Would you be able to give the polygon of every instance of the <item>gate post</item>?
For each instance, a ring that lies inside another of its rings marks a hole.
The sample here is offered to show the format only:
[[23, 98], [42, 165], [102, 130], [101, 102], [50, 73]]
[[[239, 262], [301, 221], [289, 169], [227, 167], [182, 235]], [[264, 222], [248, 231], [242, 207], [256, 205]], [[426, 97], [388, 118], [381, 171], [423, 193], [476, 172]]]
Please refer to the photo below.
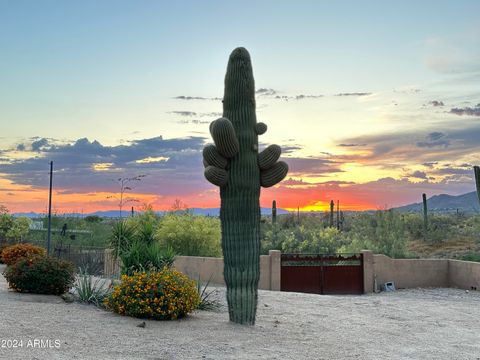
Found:
[[270, 262], [270, 290], [275, 291], [280, 291], [281, 289], [281, 251], [277, 250], [269, 250]]
[[361, 252], [363, 259], [363, 273], [364, 289], [364, 293], [369, 293], [374, 292], [374, 264], [373, 252], [369, 250], [362, 250]]

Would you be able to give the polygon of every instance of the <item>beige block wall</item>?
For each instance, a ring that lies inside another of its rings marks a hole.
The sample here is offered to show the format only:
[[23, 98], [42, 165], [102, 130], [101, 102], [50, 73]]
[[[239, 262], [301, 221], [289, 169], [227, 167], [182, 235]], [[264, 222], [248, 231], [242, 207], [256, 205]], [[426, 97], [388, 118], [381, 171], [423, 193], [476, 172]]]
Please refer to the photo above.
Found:
[[402, 288], [433, 287], [448, 287], [448, 259], [393, 259], [384, 255], [373, 255], [375, 276], [378, 288], [386, 282], [393, 281], [397, 289]]
[[[183, 256], [177, 256], [174, 265], [176, 269], [186, 274], [191, 278], [195, 280], [199, 279], [204, 283], [210, 280], [210, 284], [225, 285], [223, 273], [224, 266], [223, 262], [223, 258], [199, 257]], [[280, 290], [280, 251], [270, 251], [268, 255], [260, 255], [260, 270], [259, 289], [268, 290]]]
[[452, 287], [464, 289], [472, 289], [480, 290], [480, 263], [474, 262], [454, 260], [449, 260], [449, 286]]

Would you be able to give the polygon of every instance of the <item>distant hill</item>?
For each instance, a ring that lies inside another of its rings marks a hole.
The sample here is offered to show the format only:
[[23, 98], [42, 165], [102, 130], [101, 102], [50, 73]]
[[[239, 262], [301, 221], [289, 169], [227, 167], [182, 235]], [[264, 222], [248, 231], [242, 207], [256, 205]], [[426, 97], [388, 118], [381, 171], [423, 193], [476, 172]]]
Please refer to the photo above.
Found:
[[[427, 199], [427, 203], [428, 211], [431, 211], [441, 213], [449, 213], [459, 211], [465, 213], [476, 213], [480, 212], [480, 207], [477, 195], [476, 191], [456, 196], [448, 195], [447, 194], [435, 195]], [[423, 211], [423, 202], [415, 203], [396, 208], [395, 209], [402, 212], [419, 212]]]
[[[91, 215], [95, 215], [100, 217], [109, 218], [114, 218], [119, 217], [119, 210], [108, 210], [106, 211], [100, 211], [89, 213], [79, 214], [81, 213], [73, 213], [59, 214], [59, 216], [72, 217], [85, 217]], [[192, 208], [187, 210], [195, 215], [206, 216], [219, 216], [220, 208]], [[27, 212], [29, 213], [14, 213], [13, 215], [18, 217], [22, 216], [32, 218], [36, 218], [43, 217], [46, 215], [43, 213]], [[261, 208], [261, 214], [265, 216], [267, 215], [271, 215], [271, 208]], [[283, 209], [277, 208], [277, 215], [289, 214], [289, 212]], [[126, 217], [130, 215], [130, 213], [127, 209], [122, 212], [122, 216]], [[157, 214], [162, 215], [166, 212], [163, 211], [158, 211]]]

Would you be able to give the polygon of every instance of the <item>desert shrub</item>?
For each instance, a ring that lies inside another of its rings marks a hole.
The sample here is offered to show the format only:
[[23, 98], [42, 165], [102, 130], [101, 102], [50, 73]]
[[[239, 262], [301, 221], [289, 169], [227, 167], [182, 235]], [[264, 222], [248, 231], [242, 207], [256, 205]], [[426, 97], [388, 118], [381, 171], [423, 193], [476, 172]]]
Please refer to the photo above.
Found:
[[[327, 254], [336, 252], [338, 247], [342, 245], [342, 234], [335, 228], [318, 228], [306, 227], [301, 225], [293, 231], [287, 232], [286, 236], [282, 240], [282, 251], [288, 253], [322, 253]], [[283, 232], [278, 235], [282, 236]]]
[[156, 237], [161, 244], [171, 246], [176, 254], [187, 256], [202, 256], [217, 257], [221, 255], [221, 250], [220, 241], [221, 237], [220, 222], [218, 218], [198, 216], [186, 213], [180, 214], [169, 214], [163, 217], [155, 234]]
[[138, 240], [133, 242], [127, 250], [120, 254], [120, 258], [122, 263], [122, 274], [131, 275], [137, 272], [152, 271], [159, 271], [166, 267], [171, 267], [175, 259], [175, 253], [171, 247], [163, 247], [157, 242], [148, 244]]
[[103, 303], [103, 301], [110, 292], [110, 288], [107, 284], [107, 280], [98, 278], [94, 279], [94, 277], [88, 273], [86, 269], [81, 269], [74, 286], [78, 300], [81, 302], [89, 304], [93, 304], [100, 307]]
[[84, 218], [85, 222], [90, 223], [98, 223], [102, 221], [102, 220], [99, 216], [95, 215], [89, 215]]
[[403, 258], [407, 256], [406, 243], [406, 234], [405, 223], [402, 215], [392, 210], [386, 211], [378, 211], [373, 214], [369, 214], [365, 213], [354, 216], [351, 220], [351, 230], [345, 234], [345, 243], [339, 250], [339, 252], [357, 252], [363, 249], [386, 255], [395, 258]]
[[73, 285], [75, 278], [75, 269], [72, 263], [52, 257], [42, 256], [37, 255], [35, 256], [21, 259], [6, 268], [4, 275], [9, 284], [10, 288], [14, 289], [15, 291], [42, 294], [50, 294], [59, 295], [66, 292]]
[[181, 318], [198, 307], [200, 299], [195, 282], [180, 272], [164, 268], [161, 272], [141, 273], [136, 273], [130, 276], [126, 275], [122, 276], [120, 284], [114, 287], [112, 294], [104, 300], [104, 304], [107, 308], [119, 314], [142, 318], [146, 318], [160, 320], [168, 320]]
[[20, 259], [21, 259], [35, 255], [45, 255], [46, 252], [44, 248], [30, 244], [26, 243], [17, 244], [5, 247], [1, 253], [1, 257], [3, 262], [8, 265], [12, 265], [13, 264]]

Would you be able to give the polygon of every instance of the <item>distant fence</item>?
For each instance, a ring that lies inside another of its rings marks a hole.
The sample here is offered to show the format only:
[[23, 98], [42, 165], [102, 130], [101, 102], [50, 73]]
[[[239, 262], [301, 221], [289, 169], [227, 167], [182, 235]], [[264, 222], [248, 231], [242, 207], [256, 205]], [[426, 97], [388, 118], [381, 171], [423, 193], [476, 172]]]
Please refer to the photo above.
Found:
[[52, 255], [64, 260], [70, 261], [75, 264], [77, 270], [86, 271], [91, 275], [102, 276], [104, 275], [105, 261], [105, 248], [97, 247], [88, 247], [58, 244], [53, 247]]

